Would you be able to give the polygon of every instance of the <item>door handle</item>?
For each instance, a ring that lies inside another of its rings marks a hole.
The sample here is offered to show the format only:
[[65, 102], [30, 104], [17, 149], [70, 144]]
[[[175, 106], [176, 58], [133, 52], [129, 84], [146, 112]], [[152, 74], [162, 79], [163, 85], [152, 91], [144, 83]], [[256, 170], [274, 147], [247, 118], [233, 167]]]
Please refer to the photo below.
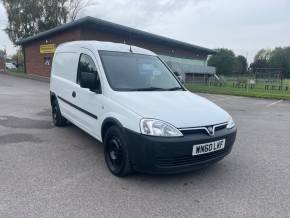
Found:
[[76, 97], [76, 92], [74, 90], [72, 93], [72, 97], [76, 98], [74, 97]]

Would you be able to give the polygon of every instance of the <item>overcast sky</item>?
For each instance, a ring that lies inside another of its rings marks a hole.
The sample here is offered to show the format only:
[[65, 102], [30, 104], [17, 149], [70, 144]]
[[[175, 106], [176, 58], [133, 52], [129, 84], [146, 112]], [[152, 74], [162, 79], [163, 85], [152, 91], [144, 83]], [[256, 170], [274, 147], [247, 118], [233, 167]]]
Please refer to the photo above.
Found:
[[[132, 27], [194, 44], [210, 48], [221, 48], [221, 47], [233, 49], [236, 54], [247, 56], [250, 62], [258, 50], [262, 48], [273, 48], [279, 46], [290, 46], [290, 0], [188, 0], [95, 0], [94, 4], [81, 11], [80, 16], [92, 16]], [[0, 7], [0, 49], [6, 46], [9, 55], [16, 51], [15, 49], [2, 29], [7, 25], [7, 17], [2, 4]]]

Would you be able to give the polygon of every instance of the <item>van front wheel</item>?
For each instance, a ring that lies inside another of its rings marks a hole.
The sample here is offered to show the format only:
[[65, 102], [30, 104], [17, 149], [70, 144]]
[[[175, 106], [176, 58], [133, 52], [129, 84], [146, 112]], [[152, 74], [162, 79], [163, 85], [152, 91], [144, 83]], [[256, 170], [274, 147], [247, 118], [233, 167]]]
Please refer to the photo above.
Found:
[[53, 124], [58, 127], [65, 126], [67, 123], [66, 119], [62, 116], [57, 100], [55, 100], [57, 99], [53, 100], [51, 107], [52, 107], [52, 116]]
[[104, 150], [105, 160], [108, 167], [111, 172], [115, 175], [119, 177], [123, 177], [128, 175], [132, 173], [132, 170], [130, 161], [128, 153], [127, 144], [122, 132], [117, 126], [113, 126], [108, 129], [108, 130], [105, 135], [104, 142], [105, 147]]

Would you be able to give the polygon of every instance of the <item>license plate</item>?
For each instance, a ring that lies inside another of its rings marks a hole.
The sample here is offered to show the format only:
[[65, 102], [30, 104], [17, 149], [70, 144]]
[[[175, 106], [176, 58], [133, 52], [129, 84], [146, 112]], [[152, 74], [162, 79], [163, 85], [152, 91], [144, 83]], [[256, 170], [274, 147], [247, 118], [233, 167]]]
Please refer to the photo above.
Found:
[[219, 150], [224, 149], [225, 145], [225, 139], [224, 139], [216, 141], [207, 143], [195, 145], [193, 145], [193, 148], [192, 155], [195, 156], [208, 153], [214, 152]]

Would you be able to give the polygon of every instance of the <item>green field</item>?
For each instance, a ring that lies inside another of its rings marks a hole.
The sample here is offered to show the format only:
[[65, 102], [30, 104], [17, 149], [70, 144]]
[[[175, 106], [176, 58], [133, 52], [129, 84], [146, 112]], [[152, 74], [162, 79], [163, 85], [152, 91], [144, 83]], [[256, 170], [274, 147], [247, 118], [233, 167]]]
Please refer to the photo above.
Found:
[[[194, 83], [189, 83], [184, 85], [191, 91], [194, 92], [208, 93], [217, 94], [231, 95], [242, 96], [253, 97], [262, 98], [290, 100], [290, 88], [287, 92], [284, 88], [284, 90], [265, 90], [265, 84], [257, 84], [254, 89], [247, 88], [249, 89], [243, 88], [234, 88], [232, 82], [226, 82], [228, 83], [224, 86], [220, 87], [221, 86], [210, 86], [206, 84]], [[289, 84], [289, 80], [282, 82], [285, 84]]]

